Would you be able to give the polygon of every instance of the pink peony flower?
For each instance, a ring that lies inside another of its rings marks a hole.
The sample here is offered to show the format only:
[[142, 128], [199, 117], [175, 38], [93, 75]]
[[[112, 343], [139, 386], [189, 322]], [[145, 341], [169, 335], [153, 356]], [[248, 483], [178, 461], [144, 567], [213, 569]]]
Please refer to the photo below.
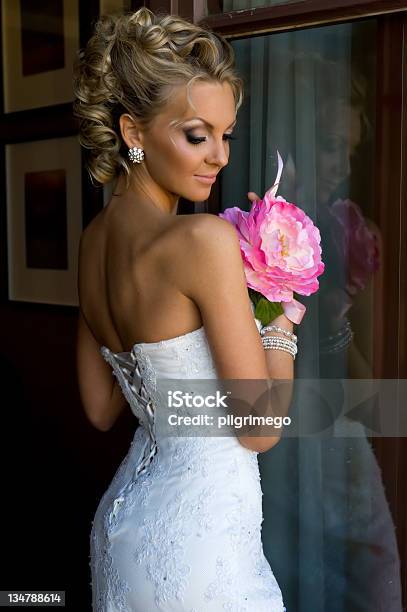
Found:
[[218, 215], [233, 224], [238, 234], [243, 262], [248, 287], [260, 293], [271, 302], [281, 302], [285, 313], [293, 322], [300, 323], [306, 308], [294, 299], [294, 292], [308, 296], [317, 291], [319, 287], [318, 276], [323, 273], [325, 265], [321, 260], [320, 232], [303, 210], [279, 196], [275, 197], [282, 168], [282, 161], [279, 154], [279, 169], [276, 182], [272, 188], [268, 190], [262, 200], [254, 201], [248, 213], [235, 206], [227, 209]]
[[360, 207], [350, 199], [344, 200], [339, 199], [334, 202], [330, 208], [330, 212], [340, 225], [342, 230], [340, 234], [335, 232], [333, 236], [334, 241], [337, 248], [344, 261], [347, 262], [347, 270], [348, 276], [346, 290], [351, 295], [356, 295], [357, 292], [364, 289], [369, 278], [379, 267], [379, 257], [378, 238], [368, 227]]

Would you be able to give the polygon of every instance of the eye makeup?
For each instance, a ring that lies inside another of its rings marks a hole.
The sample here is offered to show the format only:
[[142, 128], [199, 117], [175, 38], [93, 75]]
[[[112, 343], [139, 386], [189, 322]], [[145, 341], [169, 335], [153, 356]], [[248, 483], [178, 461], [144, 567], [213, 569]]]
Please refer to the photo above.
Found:
[[[214, 127], [214, 126], [204, 119], [200, 117], [194, 117], [189, 119], [186, 121], [198, 120], [205, 124], [209, 129], [213, 129]], [[227, 129], [229, 129], [233, 127], [237, 122], [237, 117], [228, 127]]]
[[[206, 137], [196, 137], [189, 133], [190, 132], [185, 132], [186, 137], [189, 143], [196, 145], [201, 144], [201, 143], [206, 141]], [[232, 134], [224, 134], [223, 138], [226, 141], [232, 140], [236, 140], [236, 137], [231, 135]]]

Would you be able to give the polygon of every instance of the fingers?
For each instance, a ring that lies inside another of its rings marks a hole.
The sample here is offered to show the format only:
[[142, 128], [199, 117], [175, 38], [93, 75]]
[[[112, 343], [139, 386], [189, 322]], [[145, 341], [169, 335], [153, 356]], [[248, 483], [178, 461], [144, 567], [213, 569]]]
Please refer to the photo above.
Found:
[[260, 200], [261, 198], [254, 192], [248, 192], [247, 196], [250, 201]]

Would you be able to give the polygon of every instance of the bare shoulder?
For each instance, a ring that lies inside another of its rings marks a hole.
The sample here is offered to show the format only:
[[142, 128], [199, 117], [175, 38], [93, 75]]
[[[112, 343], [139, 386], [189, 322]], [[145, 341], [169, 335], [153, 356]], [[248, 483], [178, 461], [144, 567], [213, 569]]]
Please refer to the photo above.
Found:
[[191, 215], [191, 226], [193, 230], [193, 234], [196, 238], [205, 237], [207, 240], [214, 232], [216, 236], [222, 235], [225, 236], [229, 235], [235, 237], [237, 241], [236, 231], [230, 223], [224, 219], [216, 215], [207, 213], [199, 213], [201, 214]]
[[200, 283], [206, 277], [211, 277], [216, 270], [219, 282], [236, 284], [238, 279], [241, 288], [246, 290], [246, 286], [243, 262], [241, 255], [240, 246], [236, 230], [228, 221], [213, 215], [203, 215], [197, 219], [190, 236], [191, 261], [194, 266], [198, 266], [201, 272]]
[[180, 219], [180, 222], [177, 227], [179, 231], [183, 233], [186, 238], [188, 235], [191, 239], [207, 241], [213, 237], [225, 236], [235, 237], [237, 243], [236, 232], [232, 225], [227, 221], [213, 214], [205, 213], [198, 213], [200, 214], [186, 215]]
[[225, 280], [222, 276], [240, 275], [240, 280], [244, 282], [244, 273], [238, 237], [235, 228], [227, 221], [214, 215], [202, 213], [204, 214], [189, 215], [181, 219], [172, 233], [172, 239], [175, 251], [174, 259], [177, 263], [176, 267], [180, 272], [179, 279], [181, 284], [179, 289], [189, 297], [196, 283], [202, 283], [207, 273], [216, 271], [219, 281]]
[[185, 255], [185, 250], [194, 263], [211, 253], [216, 255], [221, 251], [226, 255], [225, 251], [230, 252], [226, 247], [233, 250], [238, 263], [240, 260], [240, 250], [238, 238], [235, 228], [227, 221], [215, 215], [206, 213], [189, 215], [184, 218], [179, 225], [175, 237], [180, 239], [177, 243], [183, 251], [183, 255]]

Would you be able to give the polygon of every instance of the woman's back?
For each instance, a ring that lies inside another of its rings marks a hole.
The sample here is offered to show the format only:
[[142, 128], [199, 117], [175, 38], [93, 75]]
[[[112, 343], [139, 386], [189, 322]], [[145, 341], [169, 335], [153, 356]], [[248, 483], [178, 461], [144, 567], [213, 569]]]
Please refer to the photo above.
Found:
[[80, 253], [78, 283], [81, 309], [97, 341], [117, 352], [129, 350], [137, 342], [152, 342], [181, 335], [202, 326], [201, 314], [193, 301], [183, 294], [179, 288], [182, 277], [189, 270], [178, 265], [187, 256], [188, 234], [193, 228], [195, 220], [191, 215], [180, 216], [157, 214], [157, 218], [150, 219], [136, 202], [117, 202], [113, 199], [104, 210], [95, 217], [82, 235]]

